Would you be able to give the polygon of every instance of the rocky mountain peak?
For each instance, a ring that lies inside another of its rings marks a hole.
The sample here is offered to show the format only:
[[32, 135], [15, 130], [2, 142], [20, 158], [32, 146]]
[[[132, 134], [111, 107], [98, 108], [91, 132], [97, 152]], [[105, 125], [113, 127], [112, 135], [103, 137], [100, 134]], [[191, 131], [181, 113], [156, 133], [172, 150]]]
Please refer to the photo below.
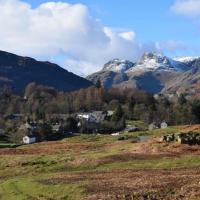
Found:
[[135, 65], [133, 62], [126, 60], [114, 59], [110, 61], [104, 65], [103, 70], [104, 71], [109, 71], [120, 72], [124, 72], [131, 68]]
[[183, 71], [188, 70], [188, 67], [186, 63], [183, 63], [177, 60], [174, 60], [168, 57], [161, 54], [157, 54], [152, 52], [147, 52], [143, 54], [143, 55], [139, 60], [134, 67], [129, 70], [128, 72], [143, 71]]
[[146, 54], [145, 52], [139, 61], [138, 61], [136, 65], [132, 70], [132, 71], [139, 70], [156, 70], [160, 69], [163, 70], [167, 70], [174, 69], [174, 67], [172, 63], [170, 58], [167, 57], [160, 54], [158, 54], [150, 52], [146, 52]]
[[141, 60], [153, 59], [157, 59], [159, 57], [165, 57], [163, 56], [160, 54], [159, 54], [152, 52], [146, 52], [142, 55]]

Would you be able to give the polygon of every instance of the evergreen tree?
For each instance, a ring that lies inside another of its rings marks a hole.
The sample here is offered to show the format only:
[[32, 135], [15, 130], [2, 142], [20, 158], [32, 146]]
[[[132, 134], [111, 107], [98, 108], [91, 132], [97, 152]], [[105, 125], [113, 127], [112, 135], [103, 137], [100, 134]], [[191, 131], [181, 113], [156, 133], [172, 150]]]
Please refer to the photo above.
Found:
[[121, 105], [118, 105], [118, 106], [114, 112], [112, 117], [112, 121], [117, 122], [121, 120], [121, 119], [124, 115], [123, 109], [122, 109]]
[[134, 107], [135, 105], [133, 101], [132, 101], [128, 103], [128, 117], [129, 119], [133, 119], [134, 117], [134, 112], [133, 114]]
[[97, 89], [98, 88], [101, 88], [102, 86], [100, 79], [98, 79], [95, 85]]
[[193, 102], [192, 107], [192, 111], [196, 118], [199, 123], [200, 121], [200, 101], [198, 100], [197, 100]]
[[185, 104], [187, 101], [184, 95], [182, 93], [178, 99], [178, 103], [181, 105]]
[[35, 113], [36, 119], [37, 120], [44, 120], [45, 118], [45, 114], [44, 109], [37, 109]]

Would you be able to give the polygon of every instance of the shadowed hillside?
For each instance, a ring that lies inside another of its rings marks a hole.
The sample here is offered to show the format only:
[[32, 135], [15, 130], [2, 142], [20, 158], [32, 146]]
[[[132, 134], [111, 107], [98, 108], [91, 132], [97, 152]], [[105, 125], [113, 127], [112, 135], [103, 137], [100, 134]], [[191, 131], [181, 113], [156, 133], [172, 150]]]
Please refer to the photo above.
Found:
[[35, 60], [31, 58], [18, 56], [7, 52], [0, 51], [0, 86], [9, 86], [13, 91], [17, 93], [22, 92], [27, 85], [31, 82], [36, 82], [34, 83], [52, 87], [60, 91], [70, 91], [77, 90], [81, 88], [85, 88], [91, 86], [91, 82], [72, 73], [71, 73], [57, 65], [49, 62], [40, 62]]

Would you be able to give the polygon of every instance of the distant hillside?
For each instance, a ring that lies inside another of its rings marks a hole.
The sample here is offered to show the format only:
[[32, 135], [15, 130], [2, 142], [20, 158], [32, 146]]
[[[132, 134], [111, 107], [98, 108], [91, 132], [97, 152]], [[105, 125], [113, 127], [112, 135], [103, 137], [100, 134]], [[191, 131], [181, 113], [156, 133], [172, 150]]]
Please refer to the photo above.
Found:
[[28, 57], [23, 57], [12, 54], [4, 51], [0, 51], [0, 87], [9, 86], [14, 92], [18, 93], [22, 92], [27, 85], [32, 82], [42, 85], [52, 87], [60, 91], [72, 91], [91, 86], [92, 84], [91, 82], [83, 78], [71, 73], [57, 65], [49, 62], [40, 62]]
[[200, 98], [200, 59], [195, 59], [194, 61], [190, 63], [191, 69], [189, 70], [177, 77], [168, 82], [163, 91], [165, 93], [184, 93], [190, 95], [196, 96], [196, 97]]

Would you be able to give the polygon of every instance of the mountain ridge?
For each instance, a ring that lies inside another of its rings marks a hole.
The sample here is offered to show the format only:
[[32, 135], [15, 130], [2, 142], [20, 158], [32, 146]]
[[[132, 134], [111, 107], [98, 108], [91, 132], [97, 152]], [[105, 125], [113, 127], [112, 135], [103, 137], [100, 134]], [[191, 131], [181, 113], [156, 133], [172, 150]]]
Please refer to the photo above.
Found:
[[29, 57], [25, 57], [19, 56], [15, 54], [3, 51], [0, 51], [0, 88], [5, 86], [11, 88], [14, 92], [18, 93], [22, 92], [29, 83], [34, 82], [37, 84], [52, 87], [60, 91], [72, 91], [91, 86], [92, 84], [91, 82], [68, 71], [56, 64], [47, 61], [43, 62]]
[[[185, 73], [193, 69], [196, 61], [200, 60], [200, 57], [182, 57], [170, 58], [166, 56], [160, 54], [156, 54], [151, 52], [146, 52], [138, 61], [134, 63], [130, 61], [126, 60], [115, 59], [110, 61], [103, 66], [102, 70], [88, 76], [87, 79], [95, 83], [99, 79], [104, 87], [108, 88], [113, 87], [130, 87], [135, 88], [149, 92], [154, 94], [158, 93], [174, 91], [172, 92], [176, 92], [171, 88], [168, 90], [170, 83], [173, 86], [173, 80], [178, 80], [177, 76], [178, 77], [182, 77], [184, 73]], [[181, 87], [181, 82], [177, 83], [177, 87]], [[196, 63], [197, 69], [200, 65], [200, 62]], [[120, 67], [124, 70], [118, 70], [120, 65], [124, 68]], [[125, 66], [126, 62], [130, 65]], [[110, 73], [113, 76], [109, 76]]]

